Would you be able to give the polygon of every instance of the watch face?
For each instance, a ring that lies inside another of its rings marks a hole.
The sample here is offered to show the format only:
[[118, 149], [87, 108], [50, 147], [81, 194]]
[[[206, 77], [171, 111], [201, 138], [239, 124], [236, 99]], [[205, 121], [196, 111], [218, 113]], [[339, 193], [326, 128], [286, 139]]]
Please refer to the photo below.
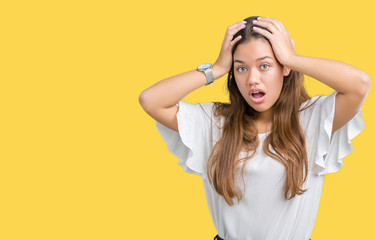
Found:
[[198, 67], [201, 71], [202, 70], [206, 69], [212, 66], [212, 64], [208, 63], [204, 63], [206, 64], [202, 64]]

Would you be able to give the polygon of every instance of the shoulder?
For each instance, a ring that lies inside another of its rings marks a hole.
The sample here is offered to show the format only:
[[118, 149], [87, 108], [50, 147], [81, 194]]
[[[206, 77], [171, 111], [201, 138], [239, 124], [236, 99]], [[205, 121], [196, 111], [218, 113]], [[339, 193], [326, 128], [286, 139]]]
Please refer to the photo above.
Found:
[[308, 100], [304, 102], [300, 105], [300, 114], [305, 115], [313, 114], [314, 113], [318, 113], [322, 111], [331, 111], [334, 103], [335, 101], [336, 91], [334, 91], [334, 92], [328, 95], [320, 95], [312, 97]]
[[326, 96], [322, 95], [320, 96], [316, 96], [312, 97], [308, 100], [304, 102], [300, 105], [300, 111], [304, 111], [311, 108], [316, 106], [319, 105]]
[[198, 103], [198, 105], [201, 109], [201, 110], [210, 115], [213, 114], [215, 103], [213, 102], [208, 102], [206, 103]]
[[301, 104], [300, 108], [300, 112], [299, 114], [301, 126], [304, 130], [308, 137], [312, 137], [318, 134], [322, 134], [332, 128], [331, 127], [334, 114], [334, 107], [335, 101], [336, 91], [328, 95], [321, 95], [315, 96]]
[[199, 115], [204, 114], [210, 116], [213, 114], [213, 110], [214, 104], [213, 102], [203, 103], [191, 103], [183, 101], [181, 101], [176, 105], [178, 105], [180, 114], [181, 112], [185, 112], [188, 114], [197, 114]]
[[198, 110], [200, 109], [204, 111], [208, 111], [208, 112], [212, 111], [212, 108], [214, 104], [214, 102], [200, 103], [191, 103], [183, 101], [179, 101], [177, 105], [182, 108], [192, 109]]
[[214, 122], [218, 121], [217, 120], [214, 113], [215, 104], [214, 102], [200, 103], [189, 103], [184, 101], [180, 101], [178, 104], [179, 108], [177, 115], [178, 118], [182, 118], [189, 119], [193, 120], [194, 119], [198, 121], [202, 121], [206, 123]]

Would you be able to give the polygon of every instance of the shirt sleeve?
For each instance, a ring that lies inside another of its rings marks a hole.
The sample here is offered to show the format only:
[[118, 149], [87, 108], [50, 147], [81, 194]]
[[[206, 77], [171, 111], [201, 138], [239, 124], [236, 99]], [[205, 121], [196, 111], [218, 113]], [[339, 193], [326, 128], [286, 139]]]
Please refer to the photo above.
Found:
[[193, 104], [181, 101], [178, 103], [179, 109], [177, 113], [178, 128], [178, 132], [171, 129], [156, 121], [156, 126], [162, 138], [165, 142], [169, 151], [174, 155], [179, 158], [178, 164], [185, 170], [183, 171], [190, 173], [206, 178], [206, 163], [212, 148], [212, 122], [213, 114], [212, 109], [213, 103]]
[[352, 119], [339, 129], [335, 131], [333, 135], [331, 135], [335, 109], [335, 103], [337, 91], [335, 91], [327, 96], [313, 97], [312, 101], [317, 100], [312, 107], [307, 135], [309, 136], [313, 136], [313, 155], [311, 156], [314, 160], [314, 172], [320, 176], [329, 173], [335, 173], [343, 167], [343, 158], [348, 155], [353, 151], [351, 140], [359, 134], [363, 130], [365, 125], [362, 119], [362, 112], [361, 108]]

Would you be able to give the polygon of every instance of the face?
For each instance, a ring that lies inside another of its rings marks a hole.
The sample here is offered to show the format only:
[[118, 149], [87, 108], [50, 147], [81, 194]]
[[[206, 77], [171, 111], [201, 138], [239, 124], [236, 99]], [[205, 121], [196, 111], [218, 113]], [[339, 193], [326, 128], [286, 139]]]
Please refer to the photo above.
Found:
[[279, 97], [280, 95], [283, 84], [283, 77], [289, 75], [290, 69], [284, 67], [278, 62], [268, 41], [261, 39], [254, 39], [254, 38], [249, 41], [239, 44], [236, 49], [233, 56], [234, 62], [234, 74], [236, 83], [243, 97], [250, 106], [259, 113], [258, 117], [268, 121], [272, 118], [272, 107]]

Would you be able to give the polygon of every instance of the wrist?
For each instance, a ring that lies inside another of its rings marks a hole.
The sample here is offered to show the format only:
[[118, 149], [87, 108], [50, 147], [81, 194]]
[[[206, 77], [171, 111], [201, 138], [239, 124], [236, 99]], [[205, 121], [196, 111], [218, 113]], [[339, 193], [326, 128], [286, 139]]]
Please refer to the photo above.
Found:
[[283, 65], [288, 68], [293, 69], [293, 66], [294, 68], [296, 61], [297, 63], [298, 59], [299, 56], [295, 54], [293, 55], [291, 55], [288, 59], [288, 61], [284, 64]]
[[213, 64], [212, 67], [212, 71], [214, 78], [214, 80], [218, 79], [225, 75], [227, 72], [226, 70], [215, 64]]

